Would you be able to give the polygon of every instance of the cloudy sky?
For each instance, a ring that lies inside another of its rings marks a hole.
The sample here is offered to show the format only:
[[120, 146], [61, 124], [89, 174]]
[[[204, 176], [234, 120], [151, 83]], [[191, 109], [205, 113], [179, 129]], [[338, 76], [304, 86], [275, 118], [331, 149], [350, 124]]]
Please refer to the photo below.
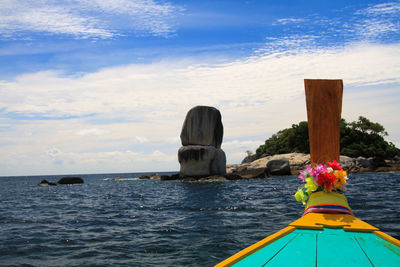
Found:
[[0, 4], [0, 176], [22, 175], [101, 173], [179, 170], [177, 151], [181, 145], [179, 136], [186, 113], [193, 105], [212, 105], [221, 111], [224, 128], [224, 141], [222, 147], [226, 151], [228, 163], [239, 163], [247, 150], [254, 150], [275, 132], [306, 119], [303, 78], [344, 79], [343, 117], [348, 121], [356, 120], [360, 114], [384, 125], [389, 134], [388, 139], [400, 147], [400, 6], [400, 1], [338, 1], [252, 0], [244, 1], [216, 0], [191, 1], [185, 0], [2, 0]]

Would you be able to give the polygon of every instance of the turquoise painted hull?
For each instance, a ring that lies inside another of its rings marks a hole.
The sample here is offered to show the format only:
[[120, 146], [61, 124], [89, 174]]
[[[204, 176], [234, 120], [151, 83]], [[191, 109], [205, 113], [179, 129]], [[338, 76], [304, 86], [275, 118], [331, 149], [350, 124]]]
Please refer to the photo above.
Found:
[[352, 232], [348, 232], [341, 229], [335, 229], [325, 228], [322, 230], [310, 230], [298, 229], [281, 238], [234, 264], [231, 266], [335, 266], [400, 266], [400, 247], [397, 246], [383, 239], [372, 233]]

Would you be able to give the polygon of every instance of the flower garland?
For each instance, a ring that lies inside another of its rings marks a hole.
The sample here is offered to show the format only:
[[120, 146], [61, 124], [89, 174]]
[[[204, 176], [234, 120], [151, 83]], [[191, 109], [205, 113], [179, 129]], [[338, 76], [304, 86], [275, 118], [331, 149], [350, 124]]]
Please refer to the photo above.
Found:
[[318, 191], [333, 192], [331, 191], [340, 192], [344, 190], [347, 180], [347, 172], [343, 170], [341, 166], [335, 161], [329, 162], [325, 165], [320, 164], [313, 167], [307, 166], [305, 170], [301, 171], [299, 177], [304, 183], [304, 187], [297, 189], [299, 190], [295, 193], [295, 197], [297, 201], [301, 201], [304, 206], [311, 193]]

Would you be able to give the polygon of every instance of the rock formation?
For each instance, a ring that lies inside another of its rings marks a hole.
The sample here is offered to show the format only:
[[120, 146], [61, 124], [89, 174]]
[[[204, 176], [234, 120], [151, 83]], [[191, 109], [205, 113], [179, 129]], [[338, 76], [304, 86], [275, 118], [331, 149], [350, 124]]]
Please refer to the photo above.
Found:
[[180, 165], [180, 173], [182, 176], [201, 177], [215, 175], [222, 175], [226, 174], [226, 157], [224, 152], [221, 147], [223, 136], [223, 128], [220, 111], [212, 107], [202, 106], [196, 106], [187, 113], [180, 136], [182, 145], [178, 152], [178, 158]]
[[80, 177], [63, 177], [65, 178], [61, 178], [58, 182], [59, 185], [64, 184], [62, 185], [68, 184], [66, 185], [73, 184], [83, 184], [84, 182], [82, 178]]
[[80, 177], [62, 177], [57, 183], [51, 182], [46, 181], [48, 180], [43, 180], [37, 185], [40, 186], [47, 186], [66, 185], [79, 184], [83, 184], [84, 182], [82, 178]]
[[[234, 174], [246, 179], [258, 178], [262, 178], [270, 176], [289, 175], [298, 175], [300, 171], [310, 164], [310, 154], [294, 153], [289, 153], [287, 154], [280, 154], [262, 157], [249, 163], [233, 164], [227, 165], [227, 175]], [[391, 160], [380, 161], [374, 158], [366, 158], [362, 157], [354, 158], [342, 155], [340, 157], [340, 163], [344, 170], [349, 173], [368, 172], [377, 172], [400, 171], [400, 158], [396, 157]]]

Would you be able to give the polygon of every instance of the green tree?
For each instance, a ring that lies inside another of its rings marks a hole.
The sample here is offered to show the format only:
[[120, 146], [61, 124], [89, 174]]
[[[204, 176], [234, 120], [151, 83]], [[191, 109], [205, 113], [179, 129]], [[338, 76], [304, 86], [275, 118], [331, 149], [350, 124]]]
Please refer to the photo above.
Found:
[[[345, 119], [341, 119], [340, 128], [341, 136], [340, 140], [341, 154], [353, 157], [363, 156], [364, 157], [377, 157], [386, 159], [394, 157], [396, 155], [400, 155], [400, 150], [395, 147], [393, 143], [384, 140], [384, 136], [388, 135], [385, 129], [381, 124], [372, 122], [368, 119], [360, 115], [358, 121], [347, 123]], [[305, 153], [309, 153], [308, 123], [303, 121], [298, 124], [293, 124], [291, 128], [284, 129], [273, 135], [268, 139], [256, 151], [256, 156], [259, 157], [264, 154], [268, 154], [270, 155], [296, 152]]]
[[256, 151], [256, 155], [260, 156], [263, 154], [268, 154], [272, 155], [275, 154], [282, 154], [286, 153], [295, 152], [309, 153], [308, 122], [303, 121], [298, 124], [293, 124], [292, 128], [288, 128], [280, 131], [276, 134], [272, 135], [272, 137], [266, 140], [264, 145], [261, 145]]
[[349, 123], [349, 126], [353, 128], [354, 130], [358, 130], [364, 133], [368, 133], [381, 135], [384, 136], [388, 136], [388, 134], [385, 130], [385, 129], [381, 124], [372, 122], [368, 119], [366, 117], [360, 116], [359, 117], [358, 121], [353, 122]]
[[341, 154], [353, 157], [363, 156], [364, 157], [377, 157], [385, 159], [389, 159], [399, 154], [399, 149], [396, 148], [393, 143], [385, 141], [383, 136], [387, 136], [388, 135], [385, 129], [381, 124], [372, 122], [364, 117], [360, 116], [358, 121], [347, 123], [343, 120], [342, 120], [346, 127], [341, 127], [341, 138], [340, 142], [341, 150]]

